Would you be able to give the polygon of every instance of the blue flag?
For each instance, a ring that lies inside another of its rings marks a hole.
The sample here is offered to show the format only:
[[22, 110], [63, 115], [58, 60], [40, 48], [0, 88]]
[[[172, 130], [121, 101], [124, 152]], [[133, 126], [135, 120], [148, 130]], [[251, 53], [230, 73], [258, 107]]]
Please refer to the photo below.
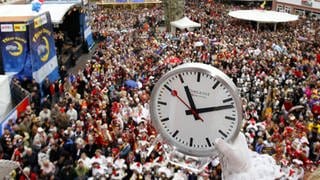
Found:
[[32, 74], [34, 79], [40, 84], [47, 76], [51, 82], [52, 82], [58, 79], [59, 77], [58, 65], [53, 34], [53, 30], [50, 15], [49, 13], [45, 13], [35, 18], [30, 22], [29, 29], [30, 33], [29, 34], [30, 51], [32, 59]]
[[30, 58], [28, 55], [29, 50], [28, 45], [27, 32], [28, 34], [26, 23], [2, 23], [0, 26], [1, 33], [0, 40], [0, 46], [3, 60], [3, 64], [4, 70], [8, 75], [14, 75], [22, 77], [25, 76], [32, 77], [30, 64], [28, 64], [28, 58]]

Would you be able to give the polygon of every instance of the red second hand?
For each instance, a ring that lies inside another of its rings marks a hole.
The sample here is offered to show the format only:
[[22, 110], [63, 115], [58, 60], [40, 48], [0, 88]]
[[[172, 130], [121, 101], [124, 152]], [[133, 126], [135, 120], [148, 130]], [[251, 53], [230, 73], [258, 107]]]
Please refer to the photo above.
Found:
[[197, 112], [189, 106], [179, 95], [178, 97], [178, 92], [176, 90], [172, 90], [171, 93], [171, 95], [177, 97], [187, 108], [191, 110], [192, 114], [197, 117], [202, 121], [205, 121], [197, 114], [199, 113], [195, 113]]

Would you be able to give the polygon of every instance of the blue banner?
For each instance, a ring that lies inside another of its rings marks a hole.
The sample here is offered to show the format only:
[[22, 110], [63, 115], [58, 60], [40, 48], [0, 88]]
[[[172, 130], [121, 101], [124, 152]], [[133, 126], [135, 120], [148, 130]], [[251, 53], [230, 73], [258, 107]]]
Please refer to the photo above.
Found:
[[15, 75], [19, 78], [25, 77], [32, 77], [31, 68], [31, 64], [29, 63], [30, 57], [28, 53], [29, 52], [28, 41], [28, 36], [27, 25], [24, 23], [2, 23], [0, 26], [0, 45], [3, 61], [2, 60], [5, 73], [9, 75]]
[[32, 74], [34, 79], [40, 84], [46, 77], [49, 77], [50, 81], [56, 81], [59, 77], [58, 62], [56, 54], [54, 39], [53, 34], [52, 22], [51, 21], [50, 14], [47, 12], [35, 18], [30, 22], [29, 27], [29, 31], [30, 31], [29, 35], [30, 53], [32, 57]]
[[93, 47], [95, 43], [93, 39], [93, 35], [91, 29], [89, 16], [87, 14], [83, 13], [82, 13], [80, 17], [81, 18], [80, 23], [82, 31], [85, 41], [85, 42], [87, 46], [89, 51], [92, 47]]

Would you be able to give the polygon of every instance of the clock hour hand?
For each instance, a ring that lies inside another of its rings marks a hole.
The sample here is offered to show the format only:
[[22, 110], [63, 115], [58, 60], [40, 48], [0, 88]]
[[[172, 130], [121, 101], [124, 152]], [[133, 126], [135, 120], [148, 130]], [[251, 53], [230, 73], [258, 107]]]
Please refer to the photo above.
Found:
[[[234, 107], [231, 103], [231, 105], [226, 105], [218, 106], [210, 107], [195, 109], [196, 113], [203, 113], [222, 110], [233, 108]], [[186, 115], [188, 115], [193, 114], [191, 110], [186, 110]]]
[[[188, 86], [184, 86], [185, 91], [189, 102], [190, 108], [191, 106], [191, 109], [195, 110], [196, 108], [195, 104], [192, 97], [190, 90]], [[191, 115], [192, 113], [195, 119], [196, 120], [200, 119], [196, 116], [195, 115], [195, 114], [191, 112]], [[190, 109], [189, 111], [191, 111]]]

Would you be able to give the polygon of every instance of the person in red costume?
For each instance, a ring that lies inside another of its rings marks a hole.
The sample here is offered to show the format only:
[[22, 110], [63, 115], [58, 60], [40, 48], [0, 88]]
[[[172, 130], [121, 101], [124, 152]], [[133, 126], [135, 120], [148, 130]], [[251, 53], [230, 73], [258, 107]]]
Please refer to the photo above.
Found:
[[38, 179], [37, 175], [33, 172], [31, 171], [29, 167], [25, 167], [23, 170], [23, 173], [20, 175], [19, 180], [36, 180]]

